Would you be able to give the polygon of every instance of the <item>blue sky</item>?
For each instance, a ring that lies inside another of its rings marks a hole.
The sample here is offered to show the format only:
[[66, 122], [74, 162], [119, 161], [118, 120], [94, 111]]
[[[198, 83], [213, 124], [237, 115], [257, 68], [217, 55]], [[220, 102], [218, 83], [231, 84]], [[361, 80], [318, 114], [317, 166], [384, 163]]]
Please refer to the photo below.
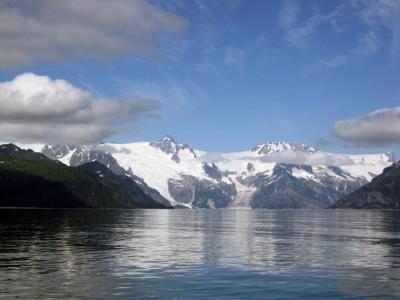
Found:
[[[398, 131], [385, 132], [389, 137], [382, 141], [375, 137], [364, 137], [365, 126], [353, 134], [348, 130], [361, 124], [357, 118], [385, 108], [390, 110], [384, 113], [385, 122], [375, 121], [388, 127], [397, 117], [391, 110], [399, 106], [400, 94], [400, 52], [400, 8], [398, 1], [306, 1], [220, 0], [146, 1], [178, 22], [177, 26], [151, 36], [151, 50], [131, 49], [96, 55], [90, 55], [82, 50], [70, 55], [28, 58], [0, 69], [0, 82], [12, 81], [17, 75], [28, 72], [66, 81], [78, 88], [89, 92], [96, 98], [123, 99], [134, 96], [159, 101], [162, 106], [151, 117], [145, 116], [120, 124], [127, 131], [107, 136], [107, 141], [124, 142], [159, 139], [169, 133], [180, 142], [211, 151], [237, 151], [252, 148], [255, 144], [276, 140], [310, 144], [333, 152], [355, 152], [398, 151]], [[339, 120], [353, 120], [338, 127], [334, 127]], [[137, 35], [127, 35], [126, 39], [135, 39]], [[147, 37], [140, 36], [146, 44]], [[123, 1], [126, 6], [130, 1]], [[380, 131], [377, 136], [384, 136]]]

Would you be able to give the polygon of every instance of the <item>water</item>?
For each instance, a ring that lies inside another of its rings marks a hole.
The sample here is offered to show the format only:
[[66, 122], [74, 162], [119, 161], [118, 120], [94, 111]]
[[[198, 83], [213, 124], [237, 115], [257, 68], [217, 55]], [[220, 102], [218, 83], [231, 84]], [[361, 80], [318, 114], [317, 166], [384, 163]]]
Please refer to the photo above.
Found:
[[0, 298], [49, 299], [112, 299], [116, 298], [137, 299], [278, 299], [294, 298], [303, 299], [318, 298], [363, 299], [367, 298], [400, 299], [400, 211], [275, 210], [250, 211], [246, 210], [0, 210]]

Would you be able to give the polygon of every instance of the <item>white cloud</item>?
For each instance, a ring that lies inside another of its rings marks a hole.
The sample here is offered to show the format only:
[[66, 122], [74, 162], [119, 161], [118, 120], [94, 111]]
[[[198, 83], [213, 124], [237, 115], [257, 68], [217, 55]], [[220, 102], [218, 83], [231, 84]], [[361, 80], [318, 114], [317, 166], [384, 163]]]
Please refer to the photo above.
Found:
[[74, 87], [64, 80], [52, 80], [45, 76], [37, 76], [30, 73], [17, 76], [13, 81], [0, 83], [0, 116], [1, 120], [13, 120], [24, 119], [28, 117], [32, 120], [47, 118], [56, 118], [73, 115], [78, 111], [86, 108], [91, 105], [89, 93]]
[[[343, 154], [336, 154], [321, 152], [320, 151], [314, 152], [300, 152], [289, 150], [273, 153], [259, 157], [250, 156], [248, 157], [241, 157], [242, 160], [255, 161], [269, 162], [274, 163], [283, 163], [305, 165], [319, 165], [336, 166], [353, 165], [354, 162], [349, 155]], [[215, 163], [222, 162], [227, 160], [222, 154], [218, 153], [214, 153], [210, 152], [205, 154], [197, 159], [198, 161], [203, 162], [211, 162]]]
[[222, 154], [219, 153], [209, 152], [201, 156], [196, 159], [201, 162], [216, 163], [224, 161], [226, 161]]
[[347, 142], [349, 142], [359, 146], [379, 146], [391, 144], [400, 144], [400, 107], [397, 108], [378, 110], [356, 118], [348, 120], [341, 120], [335, 123], [334, 126], [333, 131], [336, 137]]
[[346, 165], [351, 165], [355, 163], [350, 156], [342, 154], [332, 154], [328, 153], [320, 152], [319, 151], [310, 153], [287, 150], [285, 151], [274, 153], [264, 156], [261, 160], [265, 162], [289, 163], [292, 164], [315, 165], [341, 166]]
[[82, 90], [63, 80], [53, 80], [45, 76], [39, 76], [29, 73], [17, 76], [13, 81], [0, 83], [0, 140], [7, 141], [31, 142], [66, 143], [95, 143], [120, 132], [122, 127], [133, 122], [140, 116], [154, 114], [159, 108], [159, 102], [140, 98], [118, 99], [94, 99], [89, 92]]
[[64, 1], [60, 0], [47, 0], [21, 1], [5, 0], [0, 2], [0, 68], [12, 68], [32, 63], [38, 61], [59, 59], [75, 57], [105, 57], [134, 52], [141, 53], [152, 53], [156, 47], [160, 34], [176, 34], [182, 32], [186, 26], [186, 19], [162, 10], [158, 7], [144, 0], [87, 0], [83, 1], [77, 0]]

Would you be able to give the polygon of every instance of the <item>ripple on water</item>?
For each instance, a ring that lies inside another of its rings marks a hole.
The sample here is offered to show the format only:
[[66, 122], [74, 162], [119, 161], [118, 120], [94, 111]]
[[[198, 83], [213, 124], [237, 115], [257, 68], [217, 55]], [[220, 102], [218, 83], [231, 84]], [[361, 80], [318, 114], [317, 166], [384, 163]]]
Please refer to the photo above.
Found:
[[227, 299], [304, 298], [331, 298], [352, 299], [370, 297], [397, 298], [400, 292], [400, 211], [286, 210], [46, 210], [0, 210], [0, 298], [20, 297], [30, 299], [63, 298], [128, 298], [198, 299], [212, 298]]

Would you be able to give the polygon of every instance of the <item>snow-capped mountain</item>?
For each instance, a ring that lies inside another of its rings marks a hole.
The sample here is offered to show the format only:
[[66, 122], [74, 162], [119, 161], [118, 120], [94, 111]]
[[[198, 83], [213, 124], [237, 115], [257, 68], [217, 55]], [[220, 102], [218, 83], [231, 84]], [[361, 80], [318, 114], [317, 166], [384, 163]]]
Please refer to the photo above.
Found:
[[249, 151], [230, 153], [212, 153], [196, 150], [185, 144], [179, 144], [169, 135], [158, 142], [141, 142], [126, 144], [118, 144], [108, 143], [89, 146], [59, 145], [24, 145], [64, 163], [75, 166], [88, 162], [97, 160], [117, 174], [127, 174], [147, 188], [157, 192], [161, 201], [168, 201], [173, 205], [185, 205], [190, 207], [209, 208], [241, 207], [248, 208], [319, 208], [329, 206], [340, 198], [367, 183], [393, 162], [394, 158], [391, 153], [381, 154], [354, 155], [325, 153], [307, 145], [282, 142], [275, 142], [258, 145]]
[[151, 142], [149, 145], [160, 150], [164, 153], [168, 155], [171, 155], [171, 159], [178, 163], [180, 162], [181, 157], [197, 158], [196, 154], [192, 148], [185, 144], [177, 144], [175, 140], [171, 137], [170, 136], [166, 136], [159, 142]]
[[284, 151], [305, 152], [311, 152], [309, 153], [316, 152], [314, 148], [304, 144], [296, 144], [284, 142], [271, 142], [263, 144], [262, 144], [255, 146], [251, 151], [255, 152], [260, 155], [268, 155], [274, 153], [282, 152]]

